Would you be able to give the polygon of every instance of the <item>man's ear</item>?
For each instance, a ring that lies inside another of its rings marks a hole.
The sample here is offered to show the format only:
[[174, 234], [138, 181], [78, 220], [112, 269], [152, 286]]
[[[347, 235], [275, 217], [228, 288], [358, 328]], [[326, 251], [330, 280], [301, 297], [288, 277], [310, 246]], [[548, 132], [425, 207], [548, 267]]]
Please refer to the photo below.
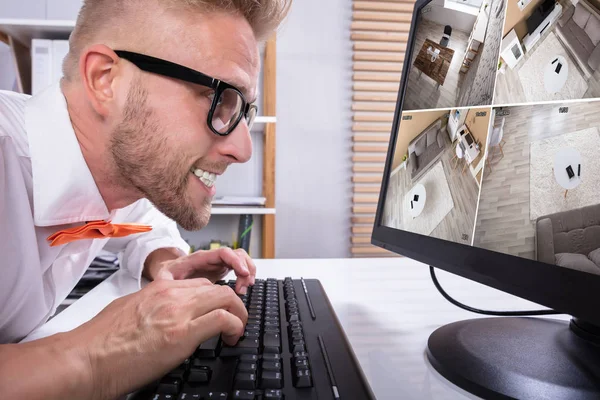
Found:
[[79, 64], [79, 71], [84, 89], [90, 104], [101, 117], [107, 117], [115, 99], [114, 80], [118, 76], [119, 68], [118, 62], [119, 58], [113, 50], [106, 46], [101, 44], [96, 44], [84, 49], [80, 57]]

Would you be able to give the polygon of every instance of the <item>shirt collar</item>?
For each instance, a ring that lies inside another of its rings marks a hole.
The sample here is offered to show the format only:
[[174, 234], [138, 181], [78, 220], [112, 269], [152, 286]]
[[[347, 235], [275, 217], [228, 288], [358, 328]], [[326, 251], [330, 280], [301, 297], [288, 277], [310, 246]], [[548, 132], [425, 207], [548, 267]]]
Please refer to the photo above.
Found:
[[49, 226], [105, 219], [110, 215], [83, 156], [68, 113], [66, 100], [60, 88], [60, 84], [56, 83], [27, 101], [25, 113], [25, 120], [31, 159], [33, 184], [34, 221], [37, 226]]

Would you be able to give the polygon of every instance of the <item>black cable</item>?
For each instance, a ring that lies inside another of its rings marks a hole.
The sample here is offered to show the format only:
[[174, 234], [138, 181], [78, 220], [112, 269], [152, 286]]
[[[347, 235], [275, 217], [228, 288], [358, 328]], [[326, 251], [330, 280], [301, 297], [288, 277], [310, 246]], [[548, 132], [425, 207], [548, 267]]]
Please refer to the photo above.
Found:
[[441, 286], [435, 274], [434, 267], [430, 265], [430, 274], [434, 284], [443, 297], [447, 299], [451, 303], [458, 307], [474, 313], [489, 315], [500, 316], [527, 316], [550, 315], [560, 314], [562, 313], [552, 310], [542, 310], [520, 311], [495, 311], [483, 310], [471, 307], [459, 302], [451, 297]]

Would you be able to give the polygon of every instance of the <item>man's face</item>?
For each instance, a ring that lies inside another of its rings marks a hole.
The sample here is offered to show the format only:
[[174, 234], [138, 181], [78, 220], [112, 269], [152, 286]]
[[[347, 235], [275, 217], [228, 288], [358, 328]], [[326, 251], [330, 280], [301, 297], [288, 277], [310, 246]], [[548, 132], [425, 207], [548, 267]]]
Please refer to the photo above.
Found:
[[[230, 164], [249, 161], [252, 153], [251, 137], [244, 118], [228, 136], [222, 137], [212, 132], [207, 124], [207, 117], [214, 92], [209, 88], [137, 70], [130, 86], [120, 122], [114, 130], [111, 140], [111, 154], [121, 175], [163, 213], [188, 230], [197, 230], [205, 226], [210, 218], [211, 202], [216, 190], [214, 182]], [[171, 44], [156, 52], [133, 50], [181, 64], [227, 82], [240, 89], [248, 102], [255, 101], [259, 68], [259, 51], [251, 29], [242, 18], [233, 16], [211, 15], [195, 25], [191, 17], [179, 20], [170, 33]]]

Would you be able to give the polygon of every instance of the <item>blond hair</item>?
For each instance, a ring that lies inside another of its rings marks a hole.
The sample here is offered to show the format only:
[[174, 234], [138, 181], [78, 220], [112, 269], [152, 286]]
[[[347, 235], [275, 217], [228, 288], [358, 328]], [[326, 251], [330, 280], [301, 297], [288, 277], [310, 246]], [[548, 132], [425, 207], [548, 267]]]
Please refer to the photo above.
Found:
[[[288, 13], [292, 0], [156, 0], [152, 3], [169, 8], [181, 8], [196, 11], [202, 14], [208, 14], [219, 12], [241, 15], [247, 20], [258, 42], [264, 42], [280, 25]], [[119, 20], [130, 8], [135, 10], [135, 6], [148, 9], [150, 1], [146, 0], [85, 0], [80, 10], [75, 27], [69, 39], [70, 50], [63, 62], [63, 73], [66, 79], [70, 80], [76, 73], [80, 52], [96, 38], [98, 31], [109, 28], [117, 32], [124, 27], [118, 27]]]

